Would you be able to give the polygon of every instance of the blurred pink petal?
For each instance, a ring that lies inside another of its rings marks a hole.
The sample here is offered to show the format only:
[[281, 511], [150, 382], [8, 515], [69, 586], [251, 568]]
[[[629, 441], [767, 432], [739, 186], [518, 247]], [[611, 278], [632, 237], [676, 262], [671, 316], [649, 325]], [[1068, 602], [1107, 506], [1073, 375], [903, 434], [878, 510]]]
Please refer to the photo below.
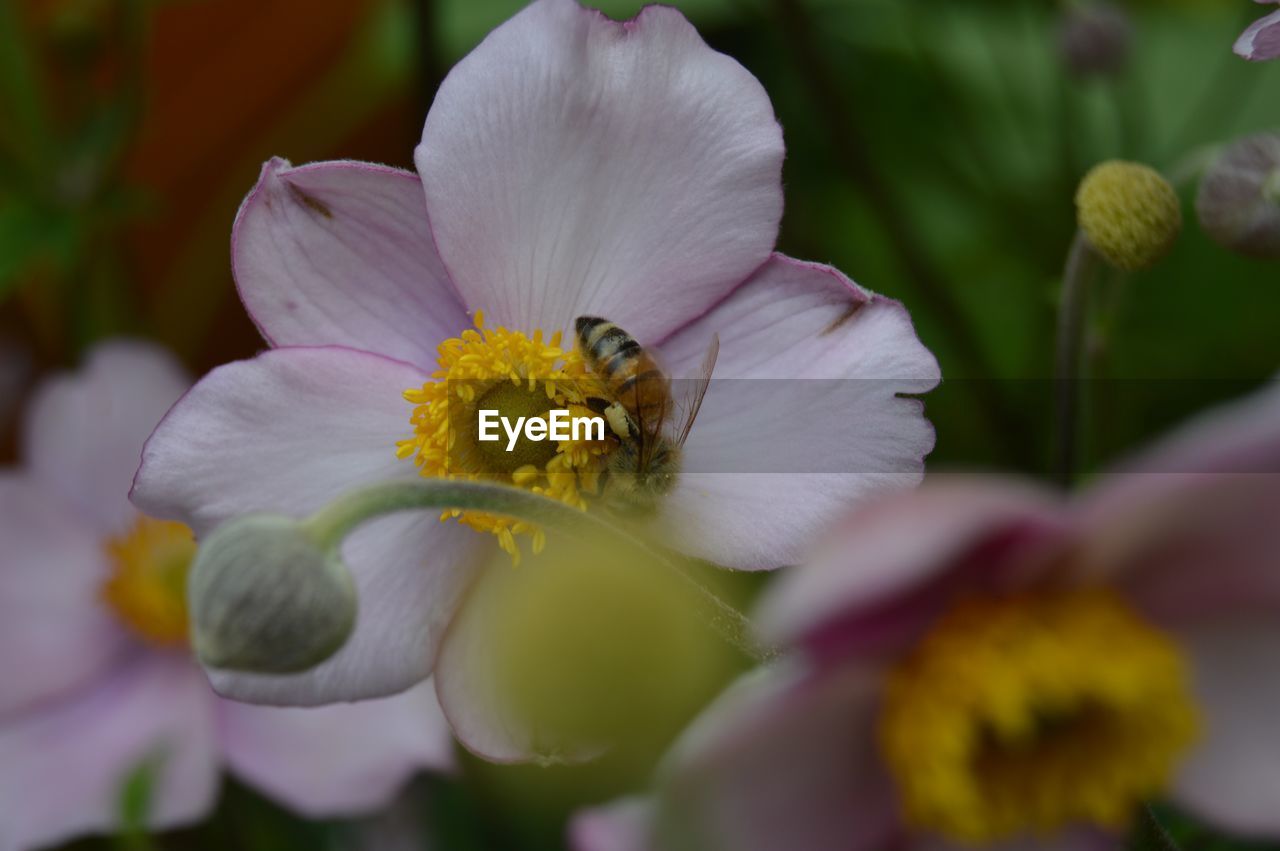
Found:
[[1280, 58], [1280, 11], [1276, 11], [1256, 21], [1243, 32], [1234, 45], [1234, 53], [1250, 61], [1265, 61]]
[[651, 804], [647, 799], [639, 797], [630, 797], [574, 813], [568, 829], [570, 848], [574, 851], [655, 851], [650, 837]]
[[[1199, 419], [1071, 503], [1014, 481], [953, 478], [887, 500], [852, 514], [811, 561], [783, 577], [764, 595], [758, 620], [764, 637], [798, 649], [812, 673], [770, 691], [737, 690], [704, 714], [675, 746], [658, 781], [653, 821], [658, 836], [669, 825], [695, 830], [701, 848], [850, 848], [849, 829], [788, 844], [793, 836], [854, 812], [887, 812], [890, 803], [846, 794], [829, 801], [830, 780], [822, 772], [861, 772], [866, 762], [881, 764], [880, 747], [857, 750], [848, 741], [859, 700], [879, 722], [885, 672], [920, 663], [922, 629], [962, 601], [988, 597], [1015, 608], [1034, 598], [999, 593], [1025, 590], [1051, 599], [1061, 590], [1104, 583], [1148, 614], [1150, 624], [1133, 614], [1137, 647], [1150, 635], [1186, 660], [1192, 680], [1185, 710], [1203, 715], [1203, 739], [1187, 753], [1170, 750], [1172, 794], [1181, 805], [1226, 830], [1263, 838], [1280, 834], [1280, 758], [1273, 729], [1280, 705], [1274, 662], [1280, 652], [1280, 596], [1275, 567], [1280, 561], [1275, 507], [1280, 504], [1280, 385]], [[1118, 837], [1068, 819], [1053, 842], [1068, 848], [1115, 847]], [[841, 683], [863, 683], [863, 696], [836, 709], [808, 696], [840, 693]], [[879, 847], [947, 845], [905, 834], [879, 840]], [[961, 652], [953, 632], [931, 646], [939, 652]], [[1165, 693], [1157, 665], [1151, 694], [1177, 702], [1176, 692]], [[1017, 834], [996, 848], [1031, 847]], [[920, 711], [946, 712], [947, 703], [925, 703]], [[1180, 748], [1177, 737], [1147, 747]], [[1121, 621], [1112, 621], [1116, 641], [1126, 633]]]
[[237, 776], [301, 814], [314, 818], [362, 815], [384, 806], [413, 775], [423, 768], [446, 772], [453, 767], [452, 739], [430, 683], [423, 683], [395, 697], [315, 708], [264, 707], [229, 701], [219, 702], [219, 731], [228, 765]]
[[34, 475], [60, 495], [67, 506], [77, 508], [103, 536], [121, 533], [136, 515], [127, 498], [128, 485], [139, 463], [143, 444], [154, 425], [190, 385], [190, 378], [165, 349], [139, 341], [111, 341], [95, 347], [80, 371], [58, 375], [43, 382], [29, 406], [24, 427], [24, 462]]
[[102, 675], [128, 649], [127, 641], [118, 623], [101, 601], [100, 588], [108, 573], [101, 540], [86, 523], [27, 474], [5, 472], [0, 478], [0, 628], [0, 724], [22, 711], [30, 711]]
[[667, 831], [695, 847], [712, 851], [782, 851], [786, 849], [872, 851], [892, 846], [900, 831], [889, 779], [881, 766], [874, 731], [878, 680], [868, 671], [846, 670], [832, 676], [812, 678], [802, 671], [784, 667], [748, 675], [723, 695], [692, 724], [675, 745], [660, 773], [660, 817], [653, 830], [660, 841]]
[[[912, 493], [891, 496], [847, 516], [835, 527], [804, 568], [783, 574], [762, 601], [755, 620], [762, 638], [771, 645], [803, 645], [822, 654], [895, 650], [911, 639], [948, 604], [954, 585], [1006, 587], [1033, 578], [1037, 561], [1032, 554], [1057, 547], [1070, 526], [1062, 516], [1061, 505], [1051, 492], [1014, 480], [947, 475]], [[1028, 568], [1011, 568], [1028, 556]]]
[[8, 851], [52, 844], [83, 833], [110, 832], [121, 827], [123, 785], [148, 759], [156, 762], [148, 824], [158, 829], [197, 821], [212, 808], [219, 783], [213, 711], [214, 700], [200, 671], [182, 655], [139, 652], [131, 661], [59, 702], [0, 725], [0, 849]]
[[[228, 518], [253, 511], [271, 511], [299, 517], [311, 512], [350, 488], [398, 477], [416, 477], [416, 468], [395, 458], [395, 442], [407, 430], [403, 389], [423, 383], [423, 374], [407, 364], [347, 348], [282, 348], [214, 370], [171, 410], [147, 444], [133, 495], [136, 504], [151, 515], [185, 520], [201, 535]], [[258, 702], [304, 705], [383, 696], [405, 690], [429, 674], [436, 644], [469, 578], [471, 555], [481, 542], [470, 530], [440, 523], [430, 513], [409, 513], [368, 523], [346, 541], [343, 554], [356, 579], [362, 614], [352, 637], [336, 655], [307, 673], [280, 677], [214, 672], [215, 687], [226, 696]]]
[[711, 336], [719, 331], [720, 347], [714, 378], [685, 450], [685, 471], [672, 495], [660, 506], [658, 519], [683, 551], [736, 568], [765, 569], [802, 559], [818, 531], [849, 506], [884, 491], [912, 487], [923, 477], [924, 457], [934, 446], [933, 428], [922, 415], [922, 402], [897, 395], [928, 392], [941, 379], [936, 360], [917, 338], [905, 309], [899, 303], [862, 290], [833, 268], [776, 256], [724, 301], [662, 345], [661, 351], [673, 376], [695, 374]]
[[1249, 610], [1273, 612], [1280, 606], [1280, 574], [1275, 567], [1280, 548], [1280, 525], [1274, 521], [1280, 500], [1280, 382], [1271, 382], [1263, 391], [1198, 417], [1115, 471], [1100, 477], [1094, 487], [1081, 498], [1081, 521], [1091, 529], [1080, 558], [1095, 572], [1113, 577], [1156, 619], [1168, 623], [1226, 615], [1230, 618]]
[[452, 70], [435, 96], [416, 155], [439, 252], [469, 307], [484, 310], [495, 323], [520, 328], [566, 329], [578, 314], [602, 315], [618, 322], [644, 343], [653, 343], [712, 306], [770, 256], [782, 211], [782, 135], [761, 83], [734, 60], [709, 48], [676, 9], [650, 6], [623, 24], [569, 0], [539, 0], [498, 28]]
[[233, 269], [242, 300], [265, 338], [274, 346], [343, 345], [374, 352], [429, 368], [434, 364], [436, 344], [468, 325], [464, 310], [434, 249], [420, 180], [415, 174], [372, 164], [352, 162], [321, 162], [295, 168], [278, 158], [264, 164], [259, 182], [244, 202], [237, 217], [232, 238]]
[[1204, 717], [1204, 737], [1191, 753], [1177, 779], [1173, 792], [1178, 802], [1224, 828], [1244, 836], [1275, 836], [1280, 834], [1280, 739], [1275, 731], [1280, 712], [1280, 678], [1277, 674], [1277, 662], [1280, 658], [1280, 622], [1273, 612], [1268, 619], [1252, 619], [1201, 626], [1180, 632], [1193, 664], [1196, 695]]

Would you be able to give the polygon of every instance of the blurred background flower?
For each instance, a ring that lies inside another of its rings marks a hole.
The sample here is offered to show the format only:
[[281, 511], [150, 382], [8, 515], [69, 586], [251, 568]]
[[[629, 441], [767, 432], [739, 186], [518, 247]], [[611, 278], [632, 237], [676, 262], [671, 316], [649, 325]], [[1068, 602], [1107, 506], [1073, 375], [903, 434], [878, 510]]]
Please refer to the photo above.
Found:
[[6, 684], [0, 704], [0, 847], [20, 849], [83, 834], [172, 827], [205, 818], [215, 805], [221, 767], [300, 814], [316, 817], [364, 814], [385, 806], [418, 770], [448, 770], [453, 763], [447, 727], [430, 688], [419, 688], [385, 700], [313, 710], [252, 706], [216, 698], [187, 648], [186, 577], [196, 546], [188, 527], [139, 515], [126, 498], [136, 460], [154, 422], [190, 383], [165, 351], [145, 343], [113, 341], [94, 346], [82, 371], [45, 380], [28, 407], [21, 467], [0, 476], [0, 526], [5, 544], [0, 559], [0, 680]]

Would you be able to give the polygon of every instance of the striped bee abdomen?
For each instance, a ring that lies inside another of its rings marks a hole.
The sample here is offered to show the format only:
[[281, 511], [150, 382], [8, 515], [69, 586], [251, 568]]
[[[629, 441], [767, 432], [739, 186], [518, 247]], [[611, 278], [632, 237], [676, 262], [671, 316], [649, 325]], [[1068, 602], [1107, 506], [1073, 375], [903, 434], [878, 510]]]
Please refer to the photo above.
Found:
[[650, 436], [659, 430], [665, 417], [669, 415], [671, 405], [669, 380], [646, 350], [629, 334], [614, 323], [601, 318], [584, 316], [577, 319], [575, 325], [579, 349], [592, 370], [607, 386], [611, 394], [643, 428]]

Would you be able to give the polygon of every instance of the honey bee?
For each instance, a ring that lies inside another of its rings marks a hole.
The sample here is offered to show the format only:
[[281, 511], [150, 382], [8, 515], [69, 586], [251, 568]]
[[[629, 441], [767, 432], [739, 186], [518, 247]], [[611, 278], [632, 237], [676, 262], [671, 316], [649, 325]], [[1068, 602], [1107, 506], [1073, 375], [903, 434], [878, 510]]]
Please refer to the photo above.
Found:
[[671, 393], [671, 381], [652, 356], [633, 337], [617, 325], [602, 318], [585, 316], [575, 319], [578, 346], [589, 367], [604, 384], [610, 395], [602, 412], [619, 442], [619, 448], [608, 457], [606, 493], [612, 501], [637, 511], [652, 511], [659, 499], [673, 488], [681, 468], [682, 450], [707, 390], [719, 348], [718, 336], [714, 335], [699, 372], [680, 408], [680, 424], [668, 434], [677, 407]]

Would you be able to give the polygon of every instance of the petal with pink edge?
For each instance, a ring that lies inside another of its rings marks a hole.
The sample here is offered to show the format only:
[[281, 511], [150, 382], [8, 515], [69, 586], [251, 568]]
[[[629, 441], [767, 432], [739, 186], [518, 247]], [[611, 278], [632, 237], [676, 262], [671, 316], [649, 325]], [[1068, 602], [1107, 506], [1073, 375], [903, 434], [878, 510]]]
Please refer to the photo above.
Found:
[[[303, 517], [348, 490], [382, 480], [418, 475], [413, 463], [395, 457], [395, 441], [410, 433], [409, 406], [400, 395], [404, 389], [422, 385], [424, 374], [407, 364], [347, 348], [282, 348], [214, 370], [174, 407], [147, 444], [132, 497], [147, 514], [186, 521], [200, 536], [228, 518], [259, 510]], [[475, 532], [439, 522], [435, 513], [408, 513], [378, 519], [358, 529], [343, 545], [344, 556], [355, 577], [360, 608], [353, 637], [330, 659], [303, 675], [275, 676], [214, 672], [217, 691], [232, 698], [273, 704], [305, 705], [385, 696], [405, 690], [429, 674], [436, 645], [469, 578], [473, 551], [482, 540]]]
[[100, 675], [130, 644], [99, 594], [108, 573], [100, 539], [89, 526], [30, 477], [9, 473], [0, 476], [0, 629], [0, 720], [37, 706]]
[[518, 328], [568, 329], [576, 315], [595, 314], [617, 321], [644, 342], [656, 341], [719, 300], [769, 256], [782, 212], [782, 135], [765, 92], [757, 80], [734, 60], [710, 49], [676, 9], [650, 5], [631, 21], [619, 24], [570, 0], [538, 0], [500, 27], [453, 69], [438, 91], [415, 156], [440, 254], [468, 305], [485, 311], [494, 321]]
[[1234, 45], [1234, 53], [1250, 61], [1265, 61], [1280, 58], [1280, 10], [1270, 14], [1253, 23], [1243, 32]]
[[1069, 523], [1053, 494], [1010, 480], [954, 476], [932, 481], [914, 492], [896, 495], [852, 513], [832, 528], [808, 563], [784, 574], [763, 598], [756, 614], [757, 628], [768, 644], [788, 645], [801, 642], [824, 658], [857, 651], [882, 652], [904, 645], [950, 601], [957, 585], [1007, 587], [1032, 580], [1054, 560], [1040, 557], [1057, 553], [1069, 534]]
[[144, 765], [153, 766], [153, 798], [147, 823], [160, 829], [196, 821], [212, 808], [217, 790], [218, 760], [214, 740], [213, 698], [201, 672], [180, 654], [143, 654], [114, 670], [93, 685], [55, 705], [8, 722], [0, 728], [0, 849], [42, 847], [77, 835], [112, 831], [121, 827], [123, 786]]
[[235, 222], [232, 241], [233, 270], [242, 300], [265, 338], [275, 346], [344, 345], [429, 367], [434, 362], [436, 344], [470, 326], [465, 309], [454, 291], [432, 241], [420, 180], [412, 173], [373, 164], [347, 161], [319, 162], [296, 167], [278, 158], [265, 163], [258, 183], [242, 205]]
[[314, 818], [360, 815], [388, 805], [405, 783], [421, 770], [446, 771], [453, 767], [452, 738], [429, 683], [423, 683], [398, 696], [375, 700], [310, 708], [266, 707], [228, 701], [219, 702], [221, 746], [232, 771], [242, 780], [299, 813]]
[[785, 667], [750, 674], [723, 695], [691, 725], [676, 744], [659, 772], [654, 824], [658, 847], [664, 847], [664, 837], [679, 837], [687, 847], [718, 851], [791, 851], [798, 848], [855, 851], [894, 847], [902, 838], [891, 784], [881, 765], [874, 736], [876, 681], [868, 672], [844, 669], [819, 678]]
[[1250, 611], [1273, 612], [1280, 604], [1280, 524], [1275, 523], [1275, 506], [1280, 503], [1280, 384], [1274, 383], [1261, 392], [1201, 416], [1099, 482], [1083, 496], [1079, 507], [1082, 523], [1092, 526], [1081, 560], [1088, 568], [1123, 585], [1151, 616], [1165, 622]]
[[59, 375], [44, 382], [31, 402], [24, 428], [24, 459], [33, 473], [91, 521], [102, 536], [122, 533], [136, 515], [128, 500], [129, 488], [140, 460], [143, 443], [168, 409], [191, 384], [188, 376], [167, 351], [140, 341], [114, 341], [94, 347], [81, 371]]
[[934, 432], [919, 400], [900, 396], [930, 391], [940, 379], [937, 362], [917, 337], [902, 305], [860, 289], [835, 269], [776, 256], [727, 299], [662, 345], [660, 353], [673, 376], [694, 375], [712, 334], [719, 334], [720, 348], [710, 388], [684, 450], [684, 470], [675, 490], [663, 503], [658, 520], [682, 551], [736, 568], [767, 569], [801, 560], [815, 536], [838, 514], [875, 495], [918, 484], [923, 475], [924, 457], [934, 446]]
[[1203, 716], [1203, 738], [1184, 765], [1173, 789], [1174, 799], [1222, 827], [1245, 835], [1272, 837], [1280, 835], [1280, 738], [1276, 734], [1276, 719], [1280, 717], [1280, 679], [1276, 675], [1276, 661], [1280, 656], [1280, 624], [1273, 613], [1269, 619], [1253, 619], [1205, 624], [1180, 632], [1194, 670], [1194, 688]]

